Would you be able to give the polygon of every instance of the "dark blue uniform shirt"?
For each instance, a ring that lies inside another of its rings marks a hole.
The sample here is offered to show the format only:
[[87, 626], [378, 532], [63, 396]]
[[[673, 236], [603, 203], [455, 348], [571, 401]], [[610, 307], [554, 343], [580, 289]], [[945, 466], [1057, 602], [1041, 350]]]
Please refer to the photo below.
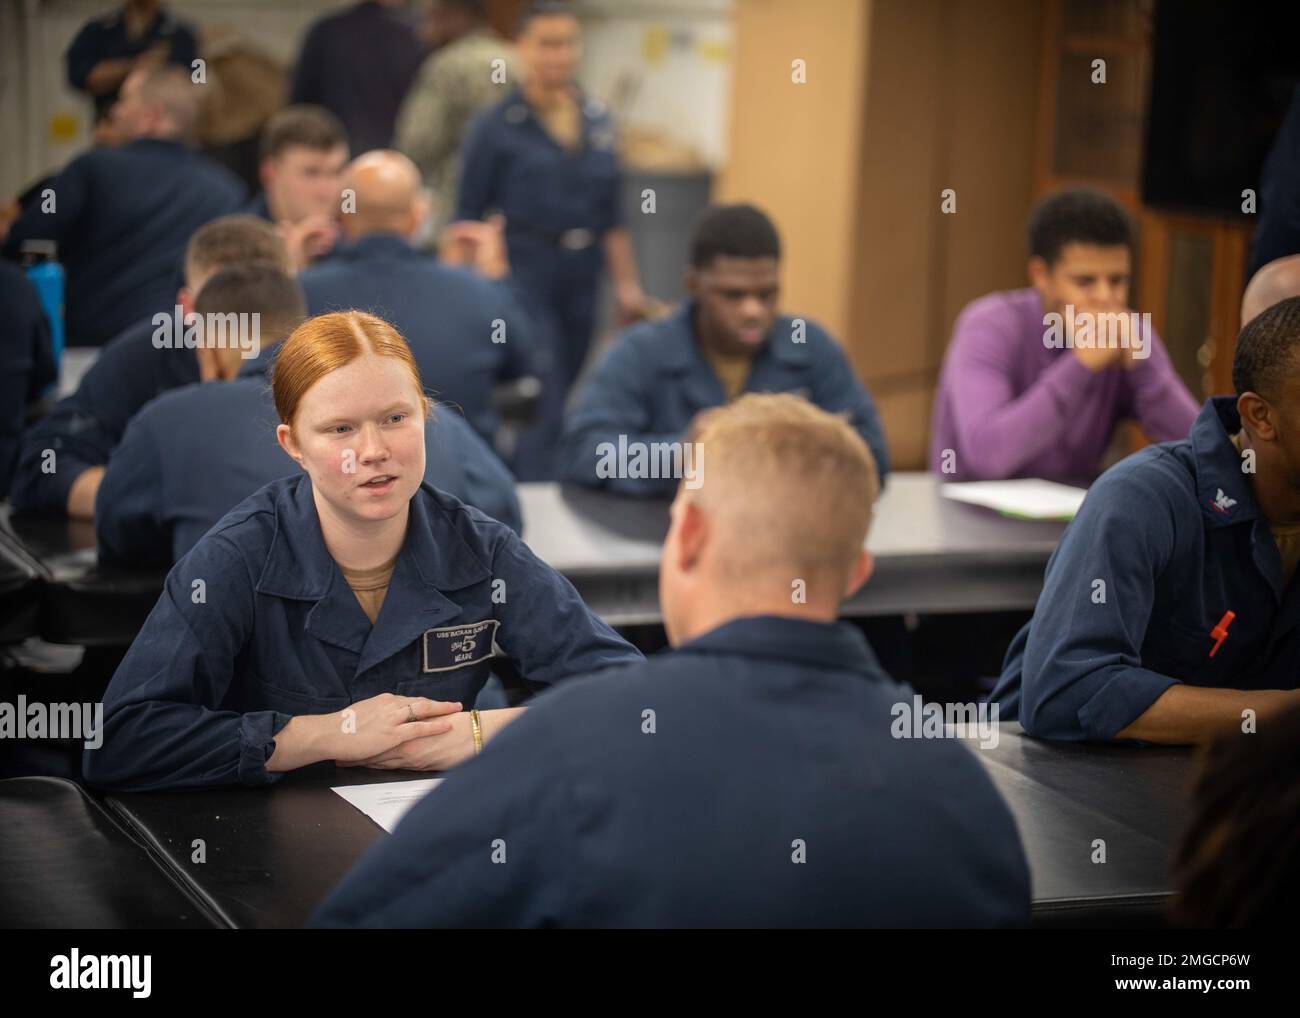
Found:
[[[115, 448], [97, 496], [95, 520], [100, 556], [137, 562], [178, 560], [231, 509], [271, 480], [301, 472], [299, 466], [280, 448], [275, 432], [279, 422], [265, 370], [266, 355], [248, 363], [246, 373], [232, 382], [197, 384], [170, 391], [149, 404], [131, 421], [119, 446]], [[484, 441], [454, 412], [440, 406], [426, 427], [426, 482], [456, 497], [519, 532], [523, 525], [512, 476]]]
[[[464, 146], [457, 219], [480, 219], [493, 209], [504, 213], [512, 267], [523, 256], [529, 261], [553, 250], [565, 231], [586, 229], [596, 238], [620, 224], [619, 188], [621, 180], [612, 121], [602, 104], [581, 96], [581, 138], [574, 150], [566, 150], [544, 127], [518, 88], [478, 115], [472, 123]], [[568, 245], [575, 245], [578, 238], [571, 237]]]
[[546, 129], [518, 88], [477, 116], [466, 136], [458, 198], [457, 219], [480, 219], [494, 209], [504, 213], [507, 247], [512, 273], [530, 313], [539, 319], [538, 372], [545, 386], [537, 424], [521, 436], [518, 460], [522, 480], [553, 480], [554, 460], [567, 394], [585, 362], [595, 325], [599, 278], [604, 261], [603, 236], [620, 224], [621, 177], [612, 122], [602, 104], [580, 95], [581, 133], [577, 146], [567, 151]]
[[258, 190], [240, 210], [241, 213], [254, 216], [270, 222], [275, 222], [270, 214], [269, 208], [264, 190]]
[[[95, 786], [136, 789], [272, 782], [279, 776], [266, 770], [276, 735], [294, 715], [331, 713], [384, 692], [472, 704], [488, 678], [493, 642], [515, 663], [526, 682], [543, 685], [643, 658], [587, 608], [569, 582], [535, 557], [510, 528], [426, 484], [412, 497], [408, 529], [379, 616], [373, 626], [324, 544], [309, 477], [301, 474], [269, 483], [230, 512], [169, 572], [163, 593], [109, 684], [104, 700], [103, 743], [83, 755], [83, 774]], [[485, 655], [458, 664], [451, 637], [461, 628], [477, 634]]]
[[[75, 36], [65, 56], [67, 81], [77, 91], [86, 91], [86, 80], [94, 67], [104, 61], [135, 57], [157, 46], [166, 46], [166, 62], [191, 72], [193, 61], [199, 56], [195, 34], [189, 25], [177, 19], [164, 9], [160, 9], [150, 24], [138, 39], [128, 35], [123, 11], [118, 10], [87, 22]], [[109, 92], [93, 97], [97, 118], [104, 116], [116, 100], [121, 86]]]
[[[154, 347], [155, 327], [149, 319], [137, 323], [105, 346], [81, 380], [76, 392], [58, 402], [49, 415], [27, 429], [11, 496], [16, 511], [65, 513], [69, 489], [86, 468], [105, 465], [131, 419], [145, 404], [167, 390], [199, 381], [198, 358], [193, 350], [182, 347]], [[53, 451], [52, 472], [46, 472], [47, 450]]]
[[[630, 494], [670, 493], [676, 486], [676, 480], [621, 477], [608, 479], [597, 476], [598, 448], [603, 442], [618, 447], [621, 434], [630, 443], [683, 442], [687, 427], [698, 412], [727, 402], [722, 384], [700, 349], [693, 328], [694, 306], [688, 300], [668, 319], [637, 324], [620, 335], [576, 395], [566, 420], [562, 445], [561, 478]], [[746, 392], [797, 392], [826, 411], [846, 413], [873, 453], [883, 483], [889, 468], [889, 455], [884, 433], [873, 401], [837, 343], [816, 323], [805, 319], [802, 342], [795, 342], [794, 318], [778, 316], [758, 353], [745, 387]]]
[[57, 377], [49, 327], [36, 289], [23, 271], [14, 265], [0, 261], [0, 307], [4, 314], [4, 323], [0, 330], [0, 500], [8, 494], [17, 467], [21, 438], [29, 404], [36, 402]]
[[1027, 924], [1031, 896], [1027, 865], [1012, 815], [972, 752], [952, 739], [895, 739], [890, 733], [892, 708], [913, 694], [882, 672], [862, 635], [851, 626], [772, 617], [739, 619], [645, 662], [548, 692], [497, 737], [481, 756], [457, 768], [367, 854], [313, 917], [317, 926], [627, 926], [640, 927], [869, 926], [1006, 926]]
[[52, 182], [54, 211], [44, 212], [41, 199], [29, 205], [11, 229], [4, 246], [5, 254], [16, 255], [25, 239], [52, 239], [58, 244], [58, 258], [66, 272], [65, 324], [68, 346], [99, 346], [160, 308], [169, 308], [182, 281], [184, 251], [191, 234], [210, 220], [238, 210], [244, 201], [244, 186], [231, 172], [175, 141], [142, 138], [117, 148], [94, 149], [74, 159]]
[[[1266, 521], [1259, 513], [1242, 459], [1229, 437], [1241, 428], [1233, 397], [1207, 400], [1187, 439], [1149, 447], [1113, 466], [1094, 484], [1050, 561], [1034, 616], [1011, 643], [993, 699], [1000, 701], [1002, 719], [1018, 720], [1030, 735], [1067, 740], [1109, 740], [1137, 720], [1166, 689], [1180, 682], [1202, 687], [1249, 689], [1296, 688], [1300, 653], [1300, 583], [1284, 587], [1281, 559]], [[1229, 610], [1237, 614], [1214, 657], [1212, 630]]]
[[320, 105], [334, 113], [344, 123], [354, 154], [390, 146], [398, 110], [426, 54], [416, 34], [414, 19], [405, 11], [373, 2], [363, 2], [318, 19], [306, 33], [290, 89], [290, 102]]
[[439, 400], [460, 410], [485, 440], [494, 440], [498, 418], [491, 399], [494, 384], [530, 373], [532, 344], [531, 325], [515, 300], [508, 282], [488, 279], [466, 269], [446, 266], [395, 234], [374, 234], [346, 244], [299, 275], [310, 315], [355, 308], [373, 313], [391, 323], [411, 345], [424, 386]]

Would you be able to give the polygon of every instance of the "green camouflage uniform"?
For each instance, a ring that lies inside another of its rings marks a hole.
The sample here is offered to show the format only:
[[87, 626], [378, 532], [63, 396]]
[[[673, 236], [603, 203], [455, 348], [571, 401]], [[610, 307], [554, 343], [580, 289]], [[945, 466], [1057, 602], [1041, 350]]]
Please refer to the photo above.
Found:
[[[486, 29], [478, 29], [441, 48], [426, 59], [400, 110], [395, 130], [395, 147], [415, 161], [436, 197], [433, 239], [454, 213], [460, 167], [459, 146], [476, 112], [500, 100], [518, 83], [515, 57], [510, 44]], [[494, 74], [493, 60], [504, 59], [506, 72]]]

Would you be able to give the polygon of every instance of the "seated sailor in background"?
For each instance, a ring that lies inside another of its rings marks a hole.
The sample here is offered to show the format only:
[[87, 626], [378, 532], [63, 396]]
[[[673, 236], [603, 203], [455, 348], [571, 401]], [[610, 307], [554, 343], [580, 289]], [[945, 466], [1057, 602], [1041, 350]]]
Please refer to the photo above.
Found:
[[295, 268], [300, 270], [332, 250], [340, 236], [339, 220], [343, 202], [341, 174], [349, 156], [349, 138], [343, 124], [331, 112], [317, 106], [298, 104], [279, 110], [267, 122], [260, 135], [258, 176], [262, 187], [243, 210], [274, 223], [284, 239]]
[[1060, 740], [1130, 739], [1154, 743], [1201, 743], [1214, 737], [1250, 732], [1287, 706], [1300, 703], [1300, 586], [1295, 581], [1300, 545], [1300, 296], [1283, 301], [1253, 318], [1238, 336], [1233, 365], [1234, 396], [1208, 399], [1186, 439], [1146, 448], [1115, 465], [1094, 484], [1049, 562], [1034, 616], [1011, 643], [995, 693], [1004, 718], [1018, 719], [1029, 734]]
[[825, 410], [845, 413], [867, 443], [882, 477], [888, 472], [888, 447], [874, 404], [838, 344], [815, 321], [776, 314], [780, 285], [780, 240], [767, 215], [749, 204], [706, 208], [696, 223], [691, 244], [691, 265], [685, 277], [689, 298], [668, 319], [638, 324], [620, 335], [580, 389], [567, 416], [562, 447], [562, 479], [627, 494], [664, 496], [673, 492], [679, 475], [667, 476], [672, 471], [610, 468], [610, 450], [648, 451], [650, 461], [661, 447], [679, 445], [693, 417], [701, 410], [728, 402], [747, 392], [798, 392]]
[[218, 218], [197, 230], [187, 244], [183, 285], [166, 307], [156, 307], [154, 317], [141, 319], [105, 346], [81, 380], [75, 392], [59, 401], [48, 415], [30, 427], [25, 434], [12, 494], [14, 510], [25, 512], [66, 513], [72, 518], [93, 519], [97, 491], [111, 454], [121, 440], [129, 419], [151, 400], [170, 389], [210, 378], [193, 348], [177, 342], [177, 314], [182, 334], [184, 317], [194, 310], [194, 296], [223, 268], [255, 262], [270, 263], [285, 272], [291, 268], [286, 248], [271, 225], [246, 214]]
[[531, 373], [532, 329], [511, 292], [499, 225], [474, 224], [480, 234], [495, 232], [499, 252], [492, 279], [472, 269], [446, 264], [411, 243], [429, 211], [418, 170], [408, 158], [396, 152], [382, 150], [365, 153], [346, 168], [344, 186], [355, 196], [356, 210], [341, 217], [345, 240], [333, 253], [300, 275], [310, 315], [355, 308], [377, 314], [393, 325], [409, 342], [422, 376], [438, 400], [457, 409], [489, 443], [494, 440], [498, 419], [492, 401], [493, 385]]
[[174, 67], [139, 69], [130, 74], [110, 115], [125, 143], [117, 147], [96, 147], [76, 157], [50, 182], [47, 199], [28, 205], [3, 239], [3, 254], [17, 257], [25, 239], [55, 240], [66, 275], [65, 323], [68, 346], [100, 346], [132, 324], [166, 306], [175, 292], [187, 241], [196, 229], [214, 218], [237, 211], [245, 199], [245, 186], [232, 173], [189, 147], [198, 118], [201, 86], [192, 82], [189, 73]]

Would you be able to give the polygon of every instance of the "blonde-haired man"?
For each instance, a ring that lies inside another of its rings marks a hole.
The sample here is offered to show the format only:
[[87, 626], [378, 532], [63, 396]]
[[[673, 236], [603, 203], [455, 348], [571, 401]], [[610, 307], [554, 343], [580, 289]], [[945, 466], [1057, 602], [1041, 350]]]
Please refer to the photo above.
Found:
[[318, 911], [315, 923], [330, 926], [972, 926], [1021, 924], [1028, 919], [1030, 880], [1011, 814], [970, 752], [950, 739], [909, 740], [890, 737], [894, 708], [912, 694], [882, 672], [857, 628], [836, 621], [840, 601], [869, 577], [872, 559], [863, 547], [878, 486], [871, 452], [849, 423], [790, 394], [752, 394], [702, 415], [690, 431], [700, 484], [679, 489], [661, 562], [661, 605], [673, 650], [648, 661], [577, 682], [549, 694], [502, 733], [481, 758], [454, 773], [360, 864]]

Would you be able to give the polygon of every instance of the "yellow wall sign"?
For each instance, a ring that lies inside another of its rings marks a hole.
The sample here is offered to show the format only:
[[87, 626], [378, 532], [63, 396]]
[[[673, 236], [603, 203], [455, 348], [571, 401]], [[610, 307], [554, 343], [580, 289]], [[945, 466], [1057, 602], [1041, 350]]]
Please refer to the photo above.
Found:
[[80, 130], [79, 118], [75, 114], [69, 113], [57, 113], [50, 117], [49, 126], [49, 134], [52, 141], [58, 143], [65, 143], [73, 141], [78, 137]]

